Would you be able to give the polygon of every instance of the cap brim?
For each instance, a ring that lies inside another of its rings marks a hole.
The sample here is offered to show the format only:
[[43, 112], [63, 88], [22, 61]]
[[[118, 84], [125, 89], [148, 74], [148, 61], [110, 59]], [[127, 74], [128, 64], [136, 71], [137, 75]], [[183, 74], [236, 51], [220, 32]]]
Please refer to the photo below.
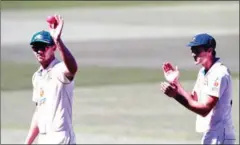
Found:
[[42, 43], [51, 44], [47, 41], [41, 40], [36, 40], [30, 43], [30, 45], [33, 45], [34, 43], [38, 43], [38, 42]]
[[187, 44], [187, 47], [189, 47], [198, 46], [202, 44], [191, 42]]

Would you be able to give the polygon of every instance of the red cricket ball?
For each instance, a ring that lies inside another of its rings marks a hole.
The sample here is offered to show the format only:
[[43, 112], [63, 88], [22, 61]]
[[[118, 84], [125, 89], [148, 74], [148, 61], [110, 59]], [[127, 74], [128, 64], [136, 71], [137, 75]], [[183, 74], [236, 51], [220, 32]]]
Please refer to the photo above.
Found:
[[55, 24], [56, 22], [56, 20], [54, 16], [48, 16], [46, 20], [49, 24]]

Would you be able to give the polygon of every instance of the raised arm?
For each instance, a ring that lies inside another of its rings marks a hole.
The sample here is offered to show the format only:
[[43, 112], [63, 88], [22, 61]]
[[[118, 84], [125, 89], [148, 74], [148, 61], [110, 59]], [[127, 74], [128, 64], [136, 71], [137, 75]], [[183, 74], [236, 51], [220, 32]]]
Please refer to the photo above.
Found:
[[65, 64], [67, 68], [67, 69], [64, 73], [66, 77], [70, 80], [72, 80], [74, 77], [77, 71], [78, 67], [75, 59], [67, 47], [66, 47], [60, 37], [59, 39], [55, 40], [56, 45], [60, 53], [60, 55]]
[[60, 54], [61, 57], [63, 61], [66, 66], [67, 69], [66, 70], [64, 73], [66, 77], [70, 80], [72, 80], [74, 77], [77, 71], [78, 67], [75, 59], [68, 48], [66, 47], [61, 38], [61, 35], [64, 23], [63, 18], [59, 15], [55, 15], [55, 16], [51, 18], [53, 19], [52, 23], [49, 23], [50, 32], [53, 38], [57, 48], [59, 50]]

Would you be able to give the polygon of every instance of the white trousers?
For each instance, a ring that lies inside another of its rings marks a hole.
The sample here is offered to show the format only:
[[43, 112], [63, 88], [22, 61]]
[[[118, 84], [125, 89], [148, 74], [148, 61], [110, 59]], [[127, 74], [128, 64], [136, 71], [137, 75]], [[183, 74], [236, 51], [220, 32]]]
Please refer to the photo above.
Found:
[[234, 128], [227, 128], [221, 127], [221, 128], [217, 130], [213, 130], [205, 132], [203, 135], [203, 137], [201, 143], [204, 144], [226, 144], [228, 145], [233, 144], [235, 143], [235, 139]]
[[45, 134], [41, 134], [41, 132], [38, 137], [38, 144], [76, 144], [76, 141], [74, 133], [69, 132], [65, 131], [60, 131], [62, 132], [50, 132]]

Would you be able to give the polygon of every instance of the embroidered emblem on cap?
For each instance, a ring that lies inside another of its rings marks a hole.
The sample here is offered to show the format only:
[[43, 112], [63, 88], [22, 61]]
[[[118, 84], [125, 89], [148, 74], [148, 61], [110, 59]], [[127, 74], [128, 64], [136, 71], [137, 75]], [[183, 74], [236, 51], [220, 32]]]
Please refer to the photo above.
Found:
[[42, 35], [38, 35], [34, 38], [37, 39], [43, 39]]
[[192, 41], [195, 41], [196, 37], [194, 37], [193, 36]]

